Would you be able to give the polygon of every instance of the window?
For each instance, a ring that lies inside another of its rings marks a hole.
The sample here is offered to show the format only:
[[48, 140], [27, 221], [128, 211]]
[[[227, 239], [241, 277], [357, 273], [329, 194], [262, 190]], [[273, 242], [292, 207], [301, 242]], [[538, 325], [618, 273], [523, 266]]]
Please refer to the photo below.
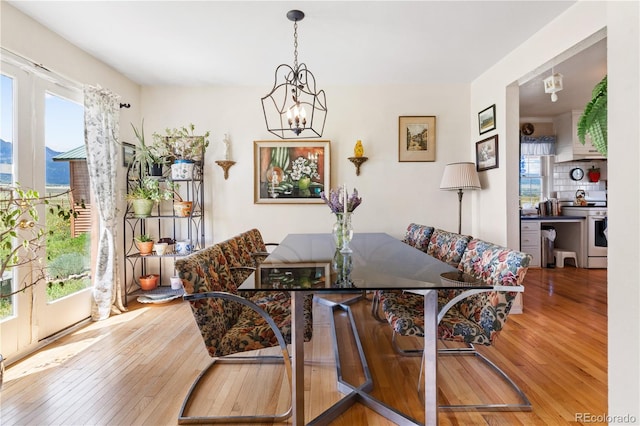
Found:
[[520, 158], [520, 204], [521, 208], [535, 208], [542, 199], [543, 193], [543, 180], [541, 162], [541, 156], [528, 156], [522, 155]]
[[[56, 198], [54, 203], [61, 203], [67, 208], [73, 208], [80, 216], [71, 220], [71, 226], [56, 215], [48, 213], [46, 217], [46, 228], [53, 233], [47, 239], [46, 247], [47, 259], [47, 276], [54, 283], [64, 283], [64, 285], [52, 285], [47, 288], [47, 300], [50, 302], [86, 288], [90, 285], [90, 229], [77, 224], [79, 223], [90, 224], [90, 212], [80, 207], [78, 203], [88, 203], [88, 181], [77, 178], [88, 176], [86, 161], [59, 161], [59, 156], [69, 155], [73, 158], [82, 157], [84, 152], [84, 109], [82, 105], [50, 93], [45, 93], [45, 125], [46, 191], [47, 195], [54, 196], [72, 188], [70, 196], [63, 199]], [[76, 153], [72, 156], [69, 152]]]
[[[1, 74], [0, 90], [0, 189], [5, 188], [13, 183], [13, 145], [14, 101], [14, 81], [11, 77]], [[7, 294], [13, 292], [13, 272], [11, 270], [1, 273], [0, 280], [0, 294]], [[8, 297], [6, 298], [0, 298], [0, 320], [14, 315], [14, 297]], [[0, 247], [0, 258], [5, 259], [9, 253], [9, 249]], [[0, 191], [0, 197], [9, 197], [5, 191]], [[0, 224], [0, 232], [4, 231]]]

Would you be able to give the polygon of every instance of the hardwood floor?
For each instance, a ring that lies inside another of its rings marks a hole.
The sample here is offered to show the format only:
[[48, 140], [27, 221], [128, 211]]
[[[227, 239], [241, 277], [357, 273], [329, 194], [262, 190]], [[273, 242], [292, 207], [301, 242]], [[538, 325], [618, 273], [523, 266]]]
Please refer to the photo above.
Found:
[[[178, 411], [192, 381], [210, 362], [187, 303], [175, 301], [167, 304], [151, 306], [131, 303], [129, 312], [75, 331], [7, 369], [0, 401], [0, 424], [5, 425], [176, 425]], [[566, 269], [530, 269], [525, 279], [524, 314], [510, 316], [496, 346], [479, 349], [503, 369], [523, 389], [533, 406], [532, 412], [439, 412], [441, 425], [544, 425], [581, 424], [576, 417], [582, 413], [601, 415], [607, 412], [607, 295], [606, 270]], [[421, 400], [415, 388], [421, 358], [396, 356], [390, 345], [390, 327], [371, 318], [368, 301], [360, 301], [352, 307], [374, 382], [373, 395], [390, 405], [420, 420], [424, 418]], [[237, 413], [254, 410], [279, 411], [286, 409], [289, 397], [281, 366], [223, 366], [215, 368], [190, 410], [197, 415], [208, 409]], [[329, 307], [316, 303], [314, 310], [314, 338], [305, 348], [306, 413], [309, 420], [339, 399], [331, 338]], [[441, 402], [512, 398], [476, 364], [440, 356], [438, 373]], [[355, 404], [332, 425], [385, 425], [392, 424], [363, 405]], [[362, 369], [347, 356], [343, 361], [343, 375], [355, 383], [362, 378]], [[335, 314], [340, 342], [351, 346], [344, 314]]]

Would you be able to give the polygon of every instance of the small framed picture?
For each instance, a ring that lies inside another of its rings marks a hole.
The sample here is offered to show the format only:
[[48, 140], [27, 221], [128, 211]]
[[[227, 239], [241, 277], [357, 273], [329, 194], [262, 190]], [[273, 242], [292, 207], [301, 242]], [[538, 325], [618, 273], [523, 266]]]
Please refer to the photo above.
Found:
[[498, 135], [496, 135], [480, 141], [476, 143], [476, 167], [477, 171], [483, 171], [495, 168], [498, 168]]
[[435, 161], [436, 155], [436, 116], [399, 116], [399, 162], [431, 162]]
[[135, 146], [132, 144], [128, 144], [130, 143], [123, 142], [122, 145], [122, 161], [123, 167], [128, 168], [132, 163], [135, 153]]
[[478, 113], [479, 133], [481, 135], [492, 130], [496, 129], [495, 112], [495, 104], [491, 106]]
[[279, 141], [254, 141], [254, 204], [325, 204], [320, 197], [321, 192], [330, 187], [330, 140], [307, 140]]

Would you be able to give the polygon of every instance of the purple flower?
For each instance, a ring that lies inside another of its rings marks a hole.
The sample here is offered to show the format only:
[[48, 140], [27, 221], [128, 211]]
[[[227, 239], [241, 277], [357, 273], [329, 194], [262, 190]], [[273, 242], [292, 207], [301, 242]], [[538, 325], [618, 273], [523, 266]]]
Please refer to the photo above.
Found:
[[[344, 213], [344, 188], [341, 187], [337, 189], [330, 189], [328, 198], [324, 191], [319, 194], [321, 198], [329, 207], [333, 213]], [[355, 187], [351, 195], [347, 194], [347, 211], [352, 212], [361, 204], [362, 198], [358, 196], [358, 192]]]

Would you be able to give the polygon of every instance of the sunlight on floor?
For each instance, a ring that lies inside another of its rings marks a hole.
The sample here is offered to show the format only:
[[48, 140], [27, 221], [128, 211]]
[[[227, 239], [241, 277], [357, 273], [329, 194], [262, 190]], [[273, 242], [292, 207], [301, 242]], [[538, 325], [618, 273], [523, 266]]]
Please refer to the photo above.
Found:
[[[96, 333], [96, 331], [128, 322], [135, 319], [144, 313], [148, 308], [140, 308], [133, 311], [129, 311], [119, 315], [113, 316], [106, 320], [92, 323], [63, 337], [59, 340], [55, 341], [14, 364], [10, 366], [6, 369], [4, 379], [5, 383], [52, 368], [60, 367], [66, 362], [92, 346], [104, 338], [109, 336], [109, 333]], [[85, 337], [78, 341], [74, 341], [65, 343], [64, 340], [75, 340], [73, 338], [91, 333], [92, 337]]]

